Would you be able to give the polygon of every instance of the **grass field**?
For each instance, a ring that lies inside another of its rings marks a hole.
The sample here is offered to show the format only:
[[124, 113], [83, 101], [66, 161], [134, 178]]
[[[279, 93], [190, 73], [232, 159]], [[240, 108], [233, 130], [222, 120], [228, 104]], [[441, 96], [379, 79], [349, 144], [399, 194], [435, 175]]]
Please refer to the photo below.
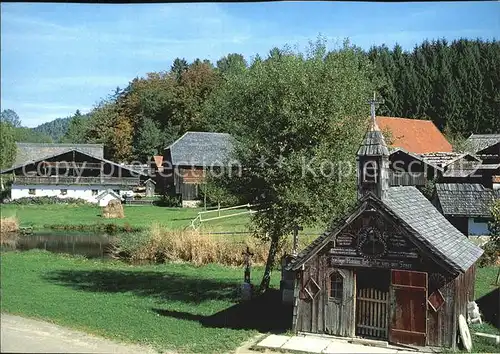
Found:
[[[233, 350], [250, 337], [258, 333], [256, 329], [242, 329], [218, 328], [219, 324], [229, 325], [231, 316], [223, 314], [214, 317], [218, 312], [234, 307], [238, 299], [238, 288], [243, 278], [243, 269], [213, 265], [198, 267], [186, 264], [170, 264], [151, 266], [131, 266], [118, 262], [99, 262], [33, 250], [24, 253], [10, 252], [2, 254], [1, 261], [2, 311], [48, 320], [55, 323], [111, 338], [150, 345], [160, 350], [172, 349], [183, 352], [225, 352]], [[257, 268], [252, 271], [253, 282], [259, 282], [263, 269]], [[275, 287], [279, 281], [279, 274], [275, 274], [272, 282]], [[244, 318], [239, 318], [240, 324], [245, 322]]]
[[[202, 209], [180, 208], [170, 208], [155, 206], [124, 206], [125, 218], [121, 219], [105, 219], [101, 217], [101, 208], [96, 206], [68, 205], [21, 205], [8, 204], [0, 206], [2, 217], [16, 216], [19, 220], [21, 227], [32, 227], [36, 229], [40, 229], [55, 225], [89, 225], [113, 223], [119, 225], [128, 224], [133, 227], [146, 228], [156, 222], [169, 229], [181, 229], [188, 226]], [[249, 214], [236, 216], [207, 222], [203, 225], [203, 229], [210, 231], [248, 231]], [[241, 210], [221, 211], [221, 215], [227, 215], [243, 211]], [[209, 217], [217, 216], [217, 212], [209, 213]]]
[[[210, 265], [198, 267], [186, 264], [171, 264], [140, 266], [129, 266], [120, 262], [99, 262], [39, 251], [29, 251], [24, 253], [14, 252], [3, 253], [1, 259], [2, 311], [43, 319], [103, 336], [126, 341], [151, 345], [160, 350], [173, 350], [183, 352], [227, 352], [233, 350], [259, 331], [270, 331], [278, 318], [288, 320], [276, 305], [266, 308], [264, 304], [252, 309], [237, 304], [238, 287], [242, 280], [243, 270], [239, 268]], [[480, 296], [494, 288], [495, 268], [478, 268], [476, 296]], [[482, 351], [493, 352], [497, 349], [484, 340], [475, 338], [475, 352]], [[262, 275], [262, 268], [258, 267], [252, 271], [252, 282], [257, 283]], [[484, 325], [473, 329], [495, 333], [499, 333], [493, 326]], [[279, 282], [279, 273], [274, 273], [271, 284], [276, 288]]]

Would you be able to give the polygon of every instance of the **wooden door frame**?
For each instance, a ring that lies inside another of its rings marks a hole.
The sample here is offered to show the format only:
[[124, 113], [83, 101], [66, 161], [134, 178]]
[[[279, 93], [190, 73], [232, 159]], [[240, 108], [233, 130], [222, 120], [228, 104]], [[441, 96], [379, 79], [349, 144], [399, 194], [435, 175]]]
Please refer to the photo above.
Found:
[[[428, 306], [427, 302], [428, 294], [428, 272], [406, 270], [398, 269], [391, 269], [390, 274], [391, 274], [390, 287], [389, 297], [390, 305], [388, 313], [389, 313], [388, 326], [388, 343], [405, 344], [411, 344], [409, 343], [401, 343], [393, 341], [392, 335], [393, 331], [413, 333], [421, 333], [423, 332], [416, 332], [408, 331], [400, 329], [394, 329], [392, 326], [397, 304], [395, 296], [395, 291], [397, 288], [402, 289], [414, 289], [418, 291], [424, 290], [424, 305], [425, 303], [424, 320], [425, 331], [423, 334], [424, 336], [424, 346], [427, 345], [428, 337], [427, 333], [428, 329]], [[392, 281], [392, 276], [394, 271], [401, 272], [408, 272], [412, 273], [425, 274], [425, 287], [420, 286], [408, 285], [399, 284], [395, 286]]]

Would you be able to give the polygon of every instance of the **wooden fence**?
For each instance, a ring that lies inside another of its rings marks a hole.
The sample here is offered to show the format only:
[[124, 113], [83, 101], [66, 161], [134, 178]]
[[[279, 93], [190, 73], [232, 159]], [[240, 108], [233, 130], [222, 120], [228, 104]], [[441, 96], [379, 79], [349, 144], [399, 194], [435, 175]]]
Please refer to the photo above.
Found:
[[358, 335], [383, 339], [388, 339], [388, 292], [384, 292], [373, 288], [364, 288], [357, 291], [357, 301], [356, 306], [357, 310], [356, 327], [356, 334]]

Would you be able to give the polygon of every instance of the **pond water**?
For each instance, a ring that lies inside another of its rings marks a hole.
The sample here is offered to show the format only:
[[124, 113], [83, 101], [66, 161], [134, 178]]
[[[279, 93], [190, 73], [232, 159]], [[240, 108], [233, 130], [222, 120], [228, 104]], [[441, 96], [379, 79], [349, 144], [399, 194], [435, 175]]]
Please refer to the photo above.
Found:
[[23, 251], [33, 249], [41, 249], [56, 253], [64, 253], [74, 255], [82, 255], [88, 258], [97, 258], [106, 259], [110, 258], [110, 252], [111, 242], [115, 236], [103, 233], [78, 232], [72, 231], [56, 231], [50, 230], [48, 231], [37, 231], [32, 234], [22, 235], [12, 235], [2, 236], [2, 243], [1, 247], [2, 251], [17, 250]]

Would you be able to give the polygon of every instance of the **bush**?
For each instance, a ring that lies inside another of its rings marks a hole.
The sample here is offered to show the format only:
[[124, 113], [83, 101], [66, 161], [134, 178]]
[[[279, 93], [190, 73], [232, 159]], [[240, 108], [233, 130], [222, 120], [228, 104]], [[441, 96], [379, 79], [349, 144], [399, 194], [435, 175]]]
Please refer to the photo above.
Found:
[[[267, 258], [269, 243], [252, 236], [248, 236], [244, 238], [231, 239], [231, 237], [206, 234], [191, 230], [180, 231], [164, 230], [154, 223], [149, 230], [142, 232], [134, 232], [120, 235], [115, 242], [113, 254], [117, 258], [123, 258], [133, 261], [140, 261], [147, 260], [155, 262], [176, 261], [190, 262], [198, 265], [212, 263], [234, 266], [242, 266], [244, 261], [242, 253], [247, 247], [254, 253], [251, 264], [260, 265], [265, 264]], [[284, 238], [281, 248], [281, 255], [291, 251], [292, 245], [290, 238]], [[300, 242], [300, 246], [305, 247], [306, 243], [305, 239]]]
[[83, 199], [77, 198], [68, 198], [50, 197], [44, 196], [42, 197], [28, 197], [11, 200], [8, 204], [23, 205], [42, 205], [65, 204], [89, 205], [95, 205], [90, 203]]
[[161, 198], [153, 202], [153, 205], [165, 207], [181, 207], [182, 203], [181, 197], [167, 194], [163, 195]]
[[500, 200], [496, 200], [493, 204], [491, 209], [493, 220], [489, 225], [490, 235], [490, 240], [483, 246], [484, 252], [479, 261], [479, 266], [484, 267], [482, 266], [500, 265], [500, 204]]

